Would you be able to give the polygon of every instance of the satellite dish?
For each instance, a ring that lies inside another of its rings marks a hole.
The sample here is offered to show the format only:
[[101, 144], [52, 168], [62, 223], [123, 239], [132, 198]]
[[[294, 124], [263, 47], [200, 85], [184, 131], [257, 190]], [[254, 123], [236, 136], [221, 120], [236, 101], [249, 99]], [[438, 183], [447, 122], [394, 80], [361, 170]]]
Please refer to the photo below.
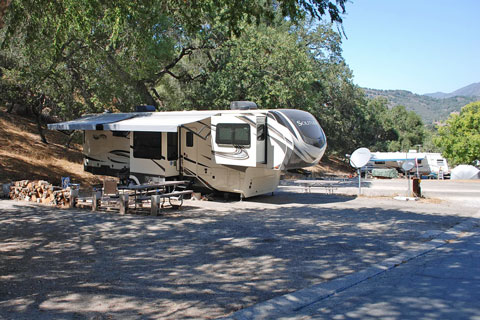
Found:
[[351, 166], [358, 169], [366, 165], [370, 159], [371, 157], [371, 153], [369, 149], [367, 148], [359, 148], [353, 152], [350, 158], [350, 162]]
[[408, 161], [404, 161], [402, 165], [402, 169], [405, 171], [409, 171], [414, 168], [415, 164], [413, 161], [409, 160]]

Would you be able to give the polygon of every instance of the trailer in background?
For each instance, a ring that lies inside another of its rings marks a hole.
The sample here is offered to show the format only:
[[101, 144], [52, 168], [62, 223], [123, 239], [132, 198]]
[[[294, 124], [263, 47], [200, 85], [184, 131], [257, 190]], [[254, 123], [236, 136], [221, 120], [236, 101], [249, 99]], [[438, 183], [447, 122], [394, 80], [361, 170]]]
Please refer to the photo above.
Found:
[[411, 172], [421, 177], [436, 178], [443, 179], [446, 175], [448, 178], [450, 171], [447, 160], [439, 153], [426, 153], [418, 152], [411, 150], [408, 152], [373, 152], [370, 160], [367, 165], [367, 169], [370, 173], [372, 169], [393, 168], [400, 172], [403, 172], [402, 167], [402, 163], [406, 161], [413, 161], [415, 165]]

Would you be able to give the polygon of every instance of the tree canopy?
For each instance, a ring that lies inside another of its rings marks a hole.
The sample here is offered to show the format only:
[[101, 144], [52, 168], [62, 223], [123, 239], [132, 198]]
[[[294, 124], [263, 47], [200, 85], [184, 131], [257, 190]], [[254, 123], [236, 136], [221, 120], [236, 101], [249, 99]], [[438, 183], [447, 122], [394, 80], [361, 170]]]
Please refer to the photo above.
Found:
[[230, 100], [253, 100], [262, 108], [294, 108], [309, 111], [317, 118], [327, 134], [330, 152], [345, 154], [361, 146], [376, 148], [406, 148], [419, 142], [421, 121], [402, 108], [388, 109], [383, 101], [366, 101], [364, 91], [353, 84], [351, 71], [342, 57], [341, 46], [342, 37], [334, 27], [334, 23], [341, 23], [346, 0], [268, 0], [239, 2], [222, 0], [193, 1], [167, 0], [136, 1], [64, 0], [54, 1], [14, 0], [3, 7], [5, 25], [0, 30], [0, 78], [1, 102], [28, 105], [37, 117], [41, 133], [41, 115], [46, 113], [64, 120], [75, 118], [84, 113], [107, 110], [131, 112], [135, 105], [148, 104], [156, 106], [158, 110], [201, 109], [220, 109], [228, 107]]
[[439, 126], [438, 131], [438, 137], [434, 141], [437, 146], [443, 151], [443, 155], [449, 160], [452, 165], [461, 164], [471, 164], [480, 159], [480, 102], [475, 102], [467, 105], [462, 108], [459, 114], [455, 113], [451, 115], [443, 126]]
[[42, 92], [61, 105], [72, 92], [81, 97], [82, 103], [95, 111], [111, 104], [121, 111], [143, 103], [157, 105], [162, 103], [156, 93], [155, 88], [165, 75], [172, 75], [171, 70], [180, 61], [196, 50], [217, 47], [232, 34], [240, 34], [244, 26], [250, 23], [272, 22], [277, 14], [297, 21], [307, 14], [319, 19], [328, 14], [332, 21], [342, 22], [340, 14], [344, 11], [344, 0], [330, 1], [325, 0], [305, 1], [301, 0], [257, 1], [238, 2], [221, 0], [199, 1], [159, 0], [134, 2], [128, 1], [71, 0], [41, 1], [26, 0], [22, 1], [12, 1], [7, 9], [6, 26], [1, 34], [2, 56], [12, 63], [5, 63], [1, 66], [8, 70], [15, 70], [6, 77], [27, 87], [35, 86], [35, 92]]

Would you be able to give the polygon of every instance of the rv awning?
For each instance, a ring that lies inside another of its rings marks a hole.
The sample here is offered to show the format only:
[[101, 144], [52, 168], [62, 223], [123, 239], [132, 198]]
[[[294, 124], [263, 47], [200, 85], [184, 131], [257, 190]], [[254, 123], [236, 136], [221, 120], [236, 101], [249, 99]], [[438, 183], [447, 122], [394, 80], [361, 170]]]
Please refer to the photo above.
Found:
[[59, 123], [49, 124], [48, 128], [54, 130], [100, 130], [123, 131], [139, 131], [162, 132], [177, 132], [178, 127], [185, 124], [203, 120], [208, 118], [218, 113], [218, 111], [187, 111], [183, 112], [172, 112], [118, 113], [101, 114], [93, 115], [88, 115], [75, 120]]
[[215, 114], [216, 113], [206, 113], [192, 114], [177, 112], [175, 114], [161, 113], [153, 113], [142, 115], [138, 115], [137, 117], [121, 121], [105, 124], [103, 126], [104, 130], [121, 131], [138, 131], [161, 132], [177, 132], [179, 126], [190, 123], [206, 119]]
[[106, 113], [104, 114], [87, 115], [75, 120], [60, 123], [48, 124], [48, 129], [55, 130], [68, 130], [66, 131], [75, 130], [91, 130], [102, 129], [97, 126], [103, 125], [114, 122], [125, 120], [136, 116], [135, 114], [121, 113]]

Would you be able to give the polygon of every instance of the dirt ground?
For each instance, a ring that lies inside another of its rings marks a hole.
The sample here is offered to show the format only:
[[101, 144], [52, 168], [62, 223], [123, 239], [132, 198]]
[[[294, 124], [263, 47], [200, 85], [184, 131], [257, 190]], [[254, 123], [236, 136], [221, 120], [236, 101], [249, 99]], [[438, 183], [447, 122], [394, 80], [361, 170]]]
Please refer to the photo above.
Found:
[[0, 106], [0, 184], [25, 179], [34, 180], [38, 179], [42, 180], [46, 180], [55, 185], [60, 185], [61, 177], [69, 176], [73, 182], [80, 183], [85, 186], [99, 183], [99, 177], [83, 171], [83, 158], [80, 145], [72, 143], [70, 148], [66, 148], [65, 144], [68, 139], [66, 135], [57, 131], [45, 130], [48, 144], [44, 144], [41, 140], [37, 130], [36, 125], [32, 119], [13, 114], [8, 113]]
[[0, 319], [209, 319], [227, 315], [235, 311], [289, 292], [359, 271], [431, 238], [472, 216], [478, 209], [461, 207], [457, 204], [420, 202], [396, 202], [382, 198], [345, 197], [332, 195], [280, 192], [272, 196], [255, 198], [241, 202], [187, 201], [180, 210], [166, 210], [163, 216], [128, 215], [122, 216], [115, 213], [101, 213], [78, 209], [64, 210], [6, 200], [0, 202]]

